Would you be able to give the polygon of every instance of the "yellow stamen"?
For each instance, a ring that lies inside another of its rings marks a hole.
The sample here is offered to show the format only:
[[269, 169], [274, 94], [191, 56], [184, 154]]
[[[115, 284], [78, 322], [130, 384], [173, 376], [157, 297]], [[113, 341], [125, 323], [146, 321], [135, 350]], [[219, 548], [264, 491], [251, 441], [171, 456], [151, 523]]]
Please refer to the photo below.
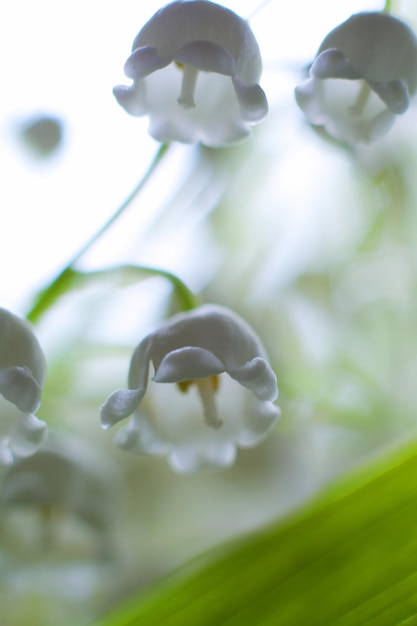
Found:
[[185, 381], [179, 381], [177, 384], [182, 393], [186, 393], [188, 390], [190, 386], [194, 381], [192, 380], [187, 380]]
[[[188, 390], [191, 385], [196, 383], [198, 381], [190, 379], [192, 380], [179, 381], [177, 384], [180, 390], [180, 391], [184, 393], [188, 391]], [[212, 388], [213, 391], [217, 391], [219, 387], [220, 380], [218, 375], [214, 375], [206, 379], [210, 381]]]
[[219, 376], [215, 375], [210, 377], [193, 380], [180, 381], [177, 384], [179, 388], [183, 393], [187, 392], [192, 383], [196, 385], [203, 405], [204, 416], [206, 424], [214, 428], [218, 428], [222, 425], [222, 421], [219, 419], [216, 406], [214, 394], [217, 390], [219, 386]]

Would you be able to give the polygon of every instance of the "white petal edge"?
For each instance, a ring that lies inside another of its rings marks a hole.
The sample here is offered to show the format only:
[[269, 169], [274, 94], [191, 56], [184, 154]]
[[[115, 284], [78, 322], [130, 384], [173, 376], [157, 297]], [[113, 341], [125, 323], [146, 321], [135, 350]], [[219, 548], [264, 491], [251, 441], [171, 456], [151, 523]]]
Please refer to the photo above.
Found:
[[100, 418], [101, 424], [104, 429], [108, 429], [115, 424], [129, 416], [134, 412], [145, 394], [145, 388], [139, 389], [123, 389], [113, 392], [102, 406], [100, 413]]
[[132, 417], [127, 425], [119, 429], [114, 438], [116, 445], [125, 451], [137, 454], [142, 454], [154, 456], [165, 456], [168, 452], [170, 448], [169, 444], [158, 436], [146, 416], [139, 413]]
[[162, 383], [169, 383], [208, 377], [225, 372], [225, 365], [211, 352], [203, 348], [187, 346], [170, 352], [165, 356], [158, 367], [153, 380]]
[[238, 100], [243, 120], [250, 123], [257, 123], [262, 121], [268, 113], [269, 108], [265, 93], [261, 87], [257, 84], [248, 84], [243, 82], [234, 76], [233, 80], [236, 96]]
[[14, 460], [14, 456], [10, 447], [10, 437], [3, 437], [0, 441], [0, 466], [7, 466], [12, 464]]
[[172, 449], [168, 456], [168, 462], [171, 468], [176, 472], [180, 474], [189, 474], [199, 469], [206, 468], [223, 468], [231, 466], [234, 462], [236, 457], [236, 444], [226, 441], [224, 442], [208, 443], [195, 447], [190, 442], [189, 446], [177, 446]]
[[10, 441], [10, 449], [15, 457], [25, 457], [34, 454], [45, 441], [48, 434], [48, 428], [46, 423], [32, 414], [22, 413], [17, 419], [16, 424], [11, 434]]
[[310, 69], [310, 76], [317, 79], [326, 79], [337, 78], [353, 80], [362, 78], [360, 74], [352, 67], [344, 54], [336, 49], [332, 48], [324, 51], [316, 57]]
[[255, 357], [240, 368], [228, 369], [229, 375], [243, 386], [251, 390], [257, 398], [263, 401], [274, 401], [278, 396], [278, 390], [277, 379], [275, 374], [265, 359], [261, 357]]
[[185, 65], [189, 65], [205, 72], [214, 72], [220, 74], [231, 76], [236, 76], [236, 64], [230, 53], [223, 47], [215, 43], [208, 41], [193, 41], [183, 46], [175, 55], [175, 60]]
[[318, 79], [310, 78], [304, 81], [297, 86], [294, 91], [297, 104], [309, 120], [314, 125], [324, 125], [326, 121], [326, 117], [323, 113], [320, 106], [320, 101], [317, 93]]
[[386, 83], [367, 80], [370, 87], [386, 105], [391, 112], [397, 115], [402, 115], [408, 110], [410, 101], [408, 89], [406, 82], [403, 80], [398, 79]]
[[39, 408], [41, 396], [41, 387], [28, 368], [17, 366], [1, 369], [0, 372], [0, 392], [7, 400], [15, 405], [21, 411], [30, 413], [35, 411]]
[[124, 67], [124, 71], [127, 77], [137, 81], [144, 78], [155, 71], [156, 71], [165, 67], [171, 63], [172, 59], [162, 58], [158, 53], [156, 48], [151, 46], [147, 46], [136, 49], [127, 60]]
[[271, 429], [273, 428], [281, 413], [280, 408], [271, 402], [261, 402], [257, 400], [253, 400], [251, 410], [246, 410], [244, 418], [244, 428], [238, 437], [237, 442], [239, 446], [244, 448], [254, 446], [264, 439]]
[[129, 114], [133, 116], [140, 117], [146, 115], [147, 111], [144, 94], [144, 86], [142, 82], [140, 82], [131, 86], [118, 85], [113, 88], [113, 93], [119, 105]]

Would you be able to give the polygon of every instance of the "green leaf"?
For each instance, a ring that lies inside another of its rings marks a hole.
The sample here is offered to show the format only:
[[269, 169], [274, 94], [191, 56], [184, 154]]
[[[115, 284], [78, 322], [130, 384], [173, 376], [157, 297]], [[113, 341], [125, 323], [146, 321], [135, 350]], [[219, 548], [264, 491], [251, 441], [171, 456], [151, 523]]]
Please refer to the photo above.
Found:
[[225, 550], [222, 556], [191, 574], [189, 569], [173, 576], [143, 597], [135, 598], [117, 612], [100, 622], [97, 626], [250, 626], [387, 626], [403, 624], [417, 624], [417, 447], [416, 443], [362, 469], [328, 489], [301, 511], [282, 522]]

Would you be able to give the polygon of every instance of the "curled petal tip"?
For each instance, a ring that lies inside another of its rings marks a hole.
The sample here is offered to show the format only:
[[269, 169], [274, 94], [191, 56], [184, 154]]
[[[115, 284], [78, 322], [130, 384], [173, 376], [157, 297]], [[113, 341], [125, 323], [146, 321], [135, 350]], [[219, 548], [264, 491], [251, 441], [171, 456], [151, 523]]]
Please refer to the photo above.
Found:
[[133, 413], [139, 404], [144, 394], [145, 390], [141, 389], [128, 389], [126, 390], [118, 390], [113, 393], [101, 407], [100, 416], [101, 425], [105, 429], [109, 428], [120, 421], [124, 419]]

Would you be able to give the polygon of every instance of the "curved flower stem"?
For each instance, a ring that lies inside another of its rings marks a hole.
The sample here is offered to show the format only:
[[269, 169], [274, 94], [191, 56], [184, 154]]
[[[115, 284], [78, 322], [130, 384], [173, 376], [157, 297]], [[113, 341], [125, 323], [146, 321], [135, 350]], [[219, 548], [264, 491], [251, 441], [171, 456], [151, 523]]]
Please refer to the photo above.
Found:
[[248, 22], [261, 10], [271, 2], [273, 0], [263, 0], [258, 4], [251, 13], [246, 19]]
[[385, 13], [389, 14], [392, 10], [393, 0], [385, 0], [385, 4], [383, 9], [382, 12]]
[[135, 280], [139, 278], [158, 277], [164, 278], [170, 282], [179, 300], [180, 308], [183, 311], [191, 310], [199, 306], [200, 302], [195, 295], [178, 276], [166, 270], [153, 267], [137, 265], [122, 265], [104, 269], [85, 272], [71, 270], [74, 284], [86, 283], [101, 278], [108, 278], [115, 277], [128, 278], [128, 274], [133, 275]]
[[161, 144], [153, 160], [142, 178], [131, 192], [111, 217], [104, 224], [76, 253], [68, 263], [57, 275], [47, 287], [39, 293], [32, 307], [27, 313], [26, 317], [31, 323], [36, 323], [42, 316], [67, 289], [71, 280], [73, 267], [77, 262], [93, 245], [114, 223], [131, 203], [143, 188], [168, 150], [169, 144]]
[[170, 281], [182, 303], [181, 310], [184, 311], [191, 310], [199, 306], [200, 302], [192, 291], [187, 287], [185, 283], [174, 274], [168, 271], [156, 268], [145, 267], [141, 267], [142, 271], [147, 274], [162, 277]]

